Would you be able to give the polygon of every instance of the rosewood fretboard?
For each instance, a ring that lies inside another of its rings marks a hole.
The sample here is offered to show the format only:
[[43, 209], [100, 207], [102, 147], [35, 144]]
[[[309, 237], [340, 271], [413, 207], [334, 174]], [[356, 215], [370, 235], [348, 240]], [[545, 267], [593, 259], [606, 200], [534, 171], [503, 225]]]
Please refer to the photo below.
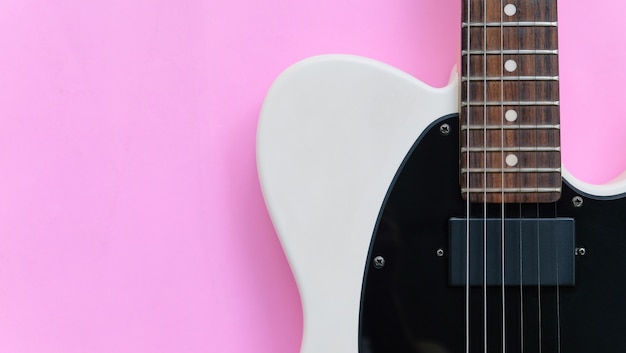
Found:
[[469, 194], [471, 202], [490, 202], [527, 203], [556, 201], [560, 197], [561, 177], [557, 33], [557, 13], [556, 0], [463, 0], [461, 118], [461, 186], [465, 198]]

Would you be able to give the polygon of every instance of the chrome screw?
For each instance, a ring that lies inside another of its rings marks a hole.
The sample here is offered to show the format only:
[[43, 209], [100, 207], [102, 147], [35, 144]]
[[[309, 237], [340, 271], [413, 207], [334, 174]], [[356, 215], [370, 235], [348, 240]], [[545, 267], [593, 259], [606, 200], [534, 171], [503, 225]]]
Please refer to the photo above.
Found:
[[583, 203], [583, 198], [579, 196], [575, 196], [572, 200], [572, 205], [573, 203], [574, 207], [578, 207], [576, 208], [582, 207]]
[[445, 123], [440, 126], [440, 133], [445, 136], [449, 135], [450, 133], [450, 125]]
[[380, 269], [384, 267], [385, 265], [385, 259], [381, 256], [376, 256], [373, 261], [374, 265], [374, 266], [376, 269]]
[[445, 253], [444, 249], [439, 249], [436, 251], [436, 255], [439, 257], [443, 257]]
[[575, 255], [580, 256], [585, 256], [586, 254], [586, 249], [582, 247], [580, 248], [576, 248], [575, 251]]

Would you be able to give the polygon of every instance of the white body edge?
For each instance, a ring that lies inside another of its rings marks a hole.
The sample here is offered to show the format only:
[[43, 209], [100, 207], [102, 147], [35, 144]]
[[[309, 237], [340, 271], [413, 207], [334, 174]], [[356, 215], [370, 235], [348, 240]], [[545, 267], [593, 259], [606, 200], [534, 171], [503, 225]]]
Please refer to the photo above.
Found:
[[[263, 106], [257, 132], [257, 163], [263, 193], [271, 217], [294, 274], [301, 297], [304, 321], [301, 353], [357, 353], [360, 303], [365, 263], [378, 215], [388, 189], [406, 154], [425, 129], [438, 118], [458, 112], [458, 78], [454, 69], [449, 85], [439, 89], [431, 87], [403, 72], [382, 63], [359, 57], [343, 55], [326, 55], [307, 59], [292, 66], [278, 77], [269, 91]], [[583, 183], [564, 171], [564, 175], [572, 185], [587, 194], [604, 197], [626, 193], [626, 175], [609, 185], [595, 186]]]

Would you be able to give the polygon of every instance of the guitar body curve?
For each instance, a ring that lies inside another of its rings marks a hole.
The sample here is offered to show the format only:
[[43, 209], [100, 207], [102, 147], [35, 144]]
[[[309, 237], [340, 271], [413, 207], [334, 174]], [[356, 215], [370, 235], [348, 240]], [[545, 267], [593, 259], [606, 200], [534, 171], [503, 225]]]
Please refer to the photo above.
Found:
[[[363, 295], [361, 343], [363, 353], [466, 353], [466, 286], [449, 284], [452, 257], [450, 219], [455, 217], [466, 218], [467, 203], [461, 197], [459, 182], [459, 125], [457, 117], [450, 117], [440, 121], [424, 134], [411, 151], [390, 188], [380, 215], [369, 258]], [[567, 352], [578, 353], [626, 351], [623, 330], [626, 325], [626, 238], [626, 186], [621, 179], [608, 186], [585, 185], [581, 181], [564, 179], [562, 198], [555, 203], [506, 205], [506, 218], [524, 219], [570, 217], [575, 220], [575, 247], [585, 249], [581, 254], [560, 254], [573, 257], [575, 264], [575, 284], [556, 287], [552, 285], [513, 285], [505, 287], [505, 350], [502, 341], [502, 285], [488, 286], [486, 292], [482, 285], [471, 286], [469, 294], [470, 320], [470, 352], [484, 352], [484, 318], [487, 317], [487, 352]], [[499, 205], [488, 205], [486, 217], [482, 204], [473, 207], [470, 217], [499, 219], [502, 211]], [[451, 133], [443, 136], [437, 127], [441, 124], [449, 124]], [[376, 257], [385, 259], [384, 266], [376, 266]], [[486, 314], [483, 303], [485, 292], [488, 298]], [[576, 207], [573, 201], [576, 196], [581, 202]], [[576, 189], [573, 184], [584, 186], [583, 190]], [[607, 190], [616, 191], [612, 196]]]
[[267, 96], [262, 109], [257, 132], [257, 163], [263, 194], [272, 220], [295, 277], [303, 307], [303, 326], [302, 353], [358, 353], [361, 294], [368, 253], [380, 208], [388, 189], [407, 152], [422, 133], [436, 119], [458, 111], [458, 86], [455, 74], [449, 86], [439, 89], [430, 87], [409, 75], [382, 63], [359, 57], [340, 55], [327, 55], [304, 60], [288, 69], [275, 81]]

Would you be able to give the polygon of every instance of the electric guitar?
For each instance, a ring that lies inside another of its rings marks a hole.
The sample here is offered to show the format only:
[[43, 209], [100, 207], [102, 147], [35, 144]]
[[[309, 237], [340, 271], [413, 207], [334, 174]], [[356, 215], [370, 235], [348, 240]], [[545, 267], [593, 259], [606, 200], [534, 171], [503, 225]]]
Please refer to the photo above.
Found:
[[301, 353], [359, 353], [565, 352], [569, 353], [626, 352], [626, 175], [606, 185], [588, 185], [569, 174], [560, 163], [557, 15], [555, 0], [463, 0], [461, 71], [453, 70], [448, 86], [434, 89], [403, 72], [373, 60], [345, 55], [318, 56], [295, 64], [278, 77], [266, 97], [258, 125], [257, 156], [260, 181], [269, 212], [296, 279], [302, 301], [304, 325]]

